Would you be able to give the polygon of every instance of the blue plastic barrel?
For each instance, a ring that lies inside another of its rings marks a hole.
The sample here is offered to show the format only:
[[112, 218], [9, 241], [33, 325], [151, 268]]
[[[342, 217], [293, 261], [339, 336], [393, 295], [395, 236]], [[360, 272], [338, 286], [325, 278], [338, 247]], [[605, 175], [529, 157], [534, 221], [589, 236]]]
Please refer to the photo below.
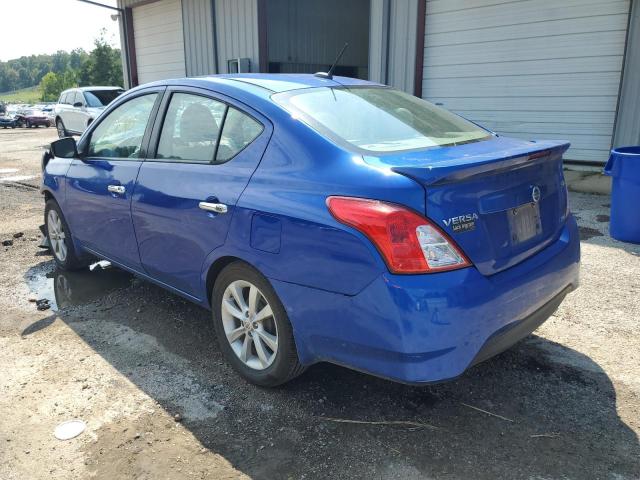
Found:
[[640, 146], [630, 146], [613, 149], [603, 172], [612, 177], [611, 213], [610, 218], [610, 235], [614, 238], [625, 242], [640, 243]]

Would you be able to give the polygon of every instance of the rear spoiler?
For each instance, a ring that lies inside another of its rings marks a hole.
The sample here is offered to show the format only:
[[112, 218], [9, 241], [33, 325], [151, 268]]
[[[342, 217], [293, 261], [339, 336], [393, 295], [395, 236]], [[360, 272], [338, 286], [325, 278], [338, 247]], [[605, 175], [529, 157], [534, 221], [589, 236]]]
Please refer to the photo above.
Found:
[[439, 185], [458, 182], [472, 177], [479, 176], [489, 173], [493, 174], [505, 170], [513, 170], [530, 165], [556, 159], [562, 156], [571, 144], [567, 142], [560, 142], [544, 141], [525, 147], [515, 148], [487, 153], [467, 156], [453, 160], [435, 162], [421, 166], [401, 166], [391, 167], [392, 171], [414, 179], [425, 185]]

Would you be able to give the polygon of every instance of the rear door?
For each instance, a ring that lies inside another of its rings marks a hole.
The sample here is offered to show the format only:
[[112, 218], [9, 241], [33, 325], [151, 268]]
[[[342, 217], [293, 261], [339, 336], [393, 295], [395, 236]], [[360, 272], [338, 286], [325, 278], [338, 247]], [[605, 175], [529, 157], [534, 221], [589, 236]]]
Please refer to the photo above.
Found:
[[82, 93], [78, 91], [74, 91], [69, 94], [68, 98], [68, 102], [66, 114], [65, 119], [65, 124], [66, 128], [75, 132], [81, 133], [84, 130], [80, 126], [79, 116], [80, 118], [81, 107], [77, 107], [76, 105], [78, 102], [82, 102]]
[[271, 125], [263, 116], [226, 97], [213, 95], [210, 91], [178, 87], [168, 89], [155, 125], [151, 143], [156, 146], [140, 169], [132, 205], [133, 220], [136, 231], [142, 265], [150, 276], [195, 297], [200, 296], [202, 266], [209, 253], [224, 243], [236, 203], [258, 164], [270, 138]]
[[163, 88], [141, 90], [136, 96], [127, 98], [102, 118], [79, 143], [81, 159], [74, 159], [67, 174], [66, 203], [65, 214], [76, 239], [88, 249], [133, 269], [141, 270], [140, 261], [131, 216], [131, 199], [139, 169], [146, 154], [146, 147], [150, 133], [149, 119], [154, 117], [159, 105]]

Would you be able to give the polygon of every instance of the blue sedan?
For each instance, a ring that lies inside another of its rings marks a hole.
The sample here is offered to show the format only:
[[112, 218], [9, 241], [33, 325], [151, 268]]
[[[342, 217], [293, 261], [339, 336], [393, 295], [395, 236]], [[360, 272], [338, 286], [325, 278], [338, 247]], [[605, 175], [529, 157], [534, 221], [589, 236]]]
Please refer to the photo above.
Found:
[[147, 84], [124, 93], [96, 119], [78, 141], [66, 137], [53, 143], [43, 159], [46, 232], [58, 267], [75, 270], [101, 258], [211, 310], [221, 350], [238, 373], [257, 385], [274, 386], [289, 381], [310, 365], [324, 360], [400, 382], [419, 384], [456, 378], [471, 366], [508, 348], [543, 323], [578, 283], [580, 250], [576, 223], [569, 210], [561, 163], [567, 143], [504, 138], [430, 103], [380, 84], [342, 77], [250, 74], [171, 80]]

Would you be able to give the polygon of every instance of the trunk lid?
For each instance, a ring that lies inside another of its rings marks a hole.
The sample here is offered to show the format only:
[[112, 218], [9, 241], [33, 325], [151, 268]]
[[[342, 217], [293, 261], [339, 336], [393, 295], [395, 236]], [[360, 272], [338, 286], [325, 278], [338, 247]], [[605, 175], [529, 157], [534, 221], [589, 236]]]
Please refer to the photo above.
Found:
[[422, 184], [426, 191], [426, 215], [440, 226], [460, 247], [482, 274], [489, 275], [502, 271], [530, 257], [557, 239], [565, 222], [567, 213], [567, 196], [562, 167], [562, 154], [569, 148], [569, 143], [548, 141], [533, 142], [501, 137], [495, 137], [489, 140], [463, 145], [375, 157], [365, 157], [365, 161], [407, 176]]

